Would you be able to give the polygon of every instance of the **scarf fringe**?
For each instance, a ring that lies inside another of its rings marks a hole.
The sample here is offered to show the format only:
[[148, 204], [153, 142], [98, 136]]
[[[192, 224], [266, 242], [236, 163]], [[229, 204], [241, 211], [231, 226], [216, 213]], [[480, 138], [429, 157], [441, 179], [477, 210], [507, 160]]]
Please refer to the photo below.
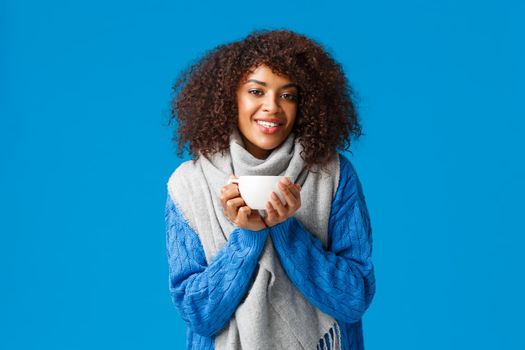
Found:
[[317, 346], [317, 350], [341, 350], [341, 338], [340, 329], [337, 321], [324, 336], [320, 338], [319, 342]]

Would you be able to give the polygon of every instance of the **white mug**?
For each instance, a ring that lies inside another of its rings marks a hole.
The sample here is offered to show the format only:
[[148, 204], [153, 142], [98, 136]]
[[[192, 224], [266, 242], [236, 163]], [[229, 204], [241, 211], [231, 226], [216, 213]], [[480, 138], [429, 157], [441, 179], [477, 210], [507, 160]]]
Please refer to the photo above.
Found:
[[286, 201], [279, 188], [278, 183], [283, 177], [287, 177], [291, 181], [290, 177], [284, 176], [240, 176], [236, 179], [229, 178], [228, 183], [237, 183], [239, 187], [239, 191], [241, 196], [249, 208], [257, 210], [266, 210], [266, 202], [270, 201], [270, 196], [273, 190], [280, 199], [283, 205], [286, 205]]

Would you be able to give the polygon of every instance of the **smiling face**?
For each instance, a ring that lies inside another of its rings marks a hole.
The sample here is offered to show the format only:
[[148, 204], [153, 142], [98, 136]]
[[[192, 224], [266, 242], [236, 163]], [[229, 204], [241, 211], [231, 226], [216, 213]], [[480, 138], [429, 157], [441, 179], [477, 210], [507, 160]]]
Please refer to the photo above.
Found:
[[298, 87], [285, 76], [274, 74], [268, 66], [260, 65], [253, 72], [248, 74], [240, 83], [236, 93], [236, 97], [238, 109], [238, 127], [246, 148], [253, 156], [259, 159], [266, 159], [273, 149], [277, 148], [289, 135], [293, 127], [297, 113], [298, 99]]

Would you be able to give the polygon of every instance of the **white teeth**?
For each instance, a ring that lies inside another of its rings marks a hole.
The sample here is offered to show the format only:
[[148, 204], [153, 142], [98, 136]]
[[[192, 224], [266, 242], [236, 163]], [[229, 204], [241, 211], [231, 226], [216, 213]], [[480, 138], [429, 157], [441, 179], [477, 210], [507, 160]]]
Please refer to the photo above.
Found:
[[263, 121], [258, 121], [260, 120], [256, 121], [257, 123], [261, 125], [269, 128], [270, 127], [274, 127], [279, 125], [278, 123], [274, 123]]

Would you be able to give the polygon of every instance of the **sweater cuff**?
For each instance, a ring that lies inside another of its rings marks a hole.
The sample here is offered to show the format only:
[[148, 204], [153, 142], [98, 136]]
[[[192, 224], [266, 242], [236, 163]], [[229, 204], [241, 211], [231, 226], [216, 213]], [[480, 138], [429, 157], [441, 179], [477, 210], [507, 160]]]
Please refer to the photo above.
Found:
[[241, 245], [245, 247], [249, 247], [257, 249], [262, 248], [265, 244], [267, 238], [270, 232], [270, 228], [265, 228], [258, 231], [253, 231], [248, 229], [242, 228], [238, 228], [238, 240]]
[[272, 240], [277, 243], [283, 244], [289, 236], [290, 236], [292, 227], [297, 223], [297, 219], [293, 216], [280, 223], [275, 225], [270, 228]]

